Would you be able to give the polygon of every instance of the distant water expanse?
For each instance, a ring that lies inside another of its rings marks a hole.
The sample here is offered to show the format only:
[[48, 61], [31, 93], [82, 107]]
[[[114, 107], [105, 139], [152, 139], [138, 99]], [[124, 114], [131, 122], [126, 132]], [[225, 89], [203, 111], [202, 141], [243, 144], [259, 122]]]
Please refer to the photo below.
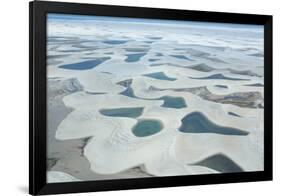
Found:
[[84, 70], [91, 69], [99, 65], [105, 61], [111, 58], [109, 57], [103, 57], [105, 58], [100, 58], [92, 60], [84, 61], [76, 63], [62, 65], [58, 67], [66, 69], [80, 70]]
[[128, 57], [124, 60], [127, 62], [136, 62], [140, 60], [142, 56], [143, 58], [143, 56], [147, 54], [145, 53], [137, 53], [135, 54], [129, 54], [125, 55]]

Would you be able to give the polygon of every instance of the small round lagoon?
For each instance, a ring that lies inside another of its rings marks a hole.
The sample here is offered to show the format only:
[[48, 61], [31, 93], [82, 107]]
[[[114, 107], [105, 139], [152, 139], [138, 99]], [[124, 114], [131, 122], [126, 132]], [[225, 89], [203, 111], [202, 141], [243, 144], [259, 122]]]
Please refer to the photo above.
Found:
[[137, 123], [132, 129], [133, 134], [138, 137], [144, 137], [148, 136], [153, 135], [159, 132], [163, 129], [163, 125], [161, 121], [152, 119], [142, 119], [137, 122]]

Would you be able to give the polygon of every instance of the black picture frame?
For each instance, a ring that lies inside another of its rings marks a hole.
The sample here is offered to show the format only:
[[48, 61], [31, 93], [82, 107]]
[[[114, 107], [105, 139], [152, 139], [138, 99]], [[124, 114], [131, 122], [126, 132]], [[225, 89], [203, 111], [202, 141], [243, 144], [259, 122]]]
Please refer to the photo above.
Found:
[[[30, 79], [29, 118], [30, 129], [29, 136], [30, 161], [29, 166], [29, 193], [33, 195], [86, 192], [116, 190], [147, 188], [166, 187], [226, 183], [243, 182], [272, 180], [273, 176], [272, 165], [272, 66], [272, 16], [268, 15], [239, 14], [231, 13], [181, 10], [135, 7], [115, 6], [54, 2], [34, 1], [29, 3], [29, 21], [30, 25], [29, 30], [30, 59], [29, 68]], [[46, 184], [46, 175], [46, 108], [46, 13], [58, 13], [88, 15], [111, 16], [162, 19], [213, 22], [235, 23], [244, 24], [257, 24], [264, 25], [264, 111], [264, 171], [253, 172], [233, 173], [216, 174], [183, 176], [160, 177], [129, 179], [94, 181], [56, 183]]]

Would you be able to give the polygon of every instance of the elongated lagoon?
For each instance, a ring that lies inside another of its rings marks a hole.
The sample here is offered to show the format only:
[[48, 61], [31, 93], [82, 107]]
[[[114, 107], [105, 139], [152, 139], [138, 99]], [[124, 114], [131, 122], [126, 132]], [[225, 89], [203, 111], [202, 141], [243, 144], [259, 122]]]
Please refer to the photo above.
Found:
[[221, 126], [216, 124], [212, 122], [201, 113], [199, 112], [194, 112], [185, 116], [182, 120], [182, 124], [180, 128], [178, 129], [182, 132], [187, 133], [213, 133], [227, 135], [248, 135], [248, 132], [234, 128]]
[[142, 115], [143, 109], [142, 107], [136, 107], [134, 108], [120, 108], [108, 109], [104, 109], [100, 110], [100, 113], [106, 116], [115, 117], [125, 117], [136, 118]]

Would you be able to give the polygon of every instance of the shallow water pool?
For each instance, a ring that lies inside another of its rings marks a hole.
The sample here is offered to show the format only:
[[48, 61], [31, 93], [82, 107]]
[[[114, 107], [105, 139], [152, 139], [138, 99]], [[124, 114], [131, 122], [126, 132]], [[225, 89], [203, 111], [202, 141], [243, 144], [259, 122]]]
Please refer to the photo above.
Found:
[[150, 119], [142, 119], [144, 120], [139, 120], [135, 126], [133, 127], [132, 131], [135, 136], [140, 137], [144, 137], [153, 135], [161, 131], [163, 127], [162, 123], [158, 120]]

